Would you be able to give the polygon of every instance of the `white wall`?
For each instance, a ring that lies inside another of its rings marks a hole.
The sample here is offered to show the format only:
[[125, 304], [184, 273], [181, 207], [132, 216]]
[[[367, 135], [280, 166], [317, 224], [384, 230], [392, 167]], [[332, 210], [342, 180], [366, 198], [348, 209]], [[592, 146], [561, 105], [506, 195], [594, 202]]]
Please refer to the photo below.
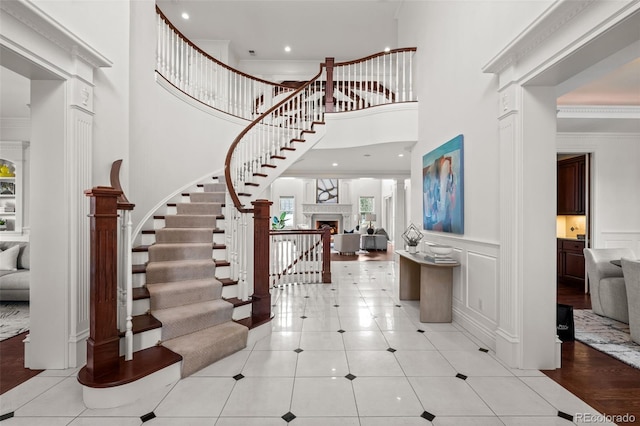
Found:
[[557, 135], [557, 150], [562, 153], [583, 152], [592, 153], [591, 160], [591, 193], [592, 197], [591, 212], [592, 239], [591, 246], [597, 248], [622, 247], [631, 248], [640, 256], [640, 193], [638, 189], [640, 182], [640, 134], [585, 133], [563, 133]]
[[460, 133], [464, 135], [464, 185], [465, 228], [464, 235], [454, 235], [443, 233], [427, 233], [425, 240], [453, 245], [462, 264], [454, 273], [454, 319], [465, 325], [472, 333], [490, 347], [495, 348], [495, 331], [498, 323], [500, 230], [499, 189], [499, 136], [496, 112], [497, 98], [497, 78], [481, 72], [483, 65], [535, 18], [551, 2], [498, 2], [482, 1], [472, 2], [451, 1], [447, 2], [405, 2], [399, 17], [399, 45], [416, 45], [418, 49], [419, 98], [418, 141], [412, 152], [411, 197], [410, 222], [422, 226], [422, 156]]

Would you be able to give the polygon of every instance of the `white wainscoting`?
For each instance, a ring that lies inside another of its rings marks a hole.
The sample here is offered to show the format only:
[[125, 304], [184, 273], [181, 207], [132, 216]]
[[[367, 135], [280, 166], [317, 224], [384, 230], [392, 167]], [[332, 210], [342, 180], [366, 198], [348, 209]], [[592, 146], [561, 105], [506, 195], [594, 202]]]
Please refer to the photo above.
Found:
[[462, 326], [478, 340], [490, 349], [495, 350], [496, 344], [495, 333], [498, 325], [499, 281], [499, 244], [495, 242], [475, 241], [442, 235], [426, 234], [423, 252], [428, 252], [428, 243], [445, 244], [454, 247], [452, 257], [456, 258], [462, 265], [454, 269], [453, 278], [453, 320]]
[[598, 239], [601, 243], [603, 248], [629, 248], [633, 250], [637, 257], [640, 257], [640, 231], [602, 231]]

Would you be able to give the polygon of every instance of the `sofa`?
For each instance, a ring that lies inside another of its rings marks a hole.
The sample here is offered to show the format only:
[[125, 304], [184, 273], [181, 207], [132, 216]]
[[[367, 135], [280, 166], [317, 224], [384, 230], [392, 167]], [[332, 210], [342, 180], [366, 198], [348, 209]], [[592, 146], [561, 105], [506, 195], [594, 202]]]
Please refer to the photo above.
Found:
[[626, 258], [622, 257], [621, 262], [629, 307], [629, 324], [631, 339], [640, 345], [640, 260], [636, 260], [631, 258]]
[[30, 272], [29, 247], [28, 242], [7, 241], [0, 241], [0, 301], [29, 301]]
[[360, 247], [364, 250], [387, 250], [387, 243], [389, 240], [388, 235], [384, 229], [384, 228], [376, 228], [373, 234], [368, 234], [366, 228], [361, 230], [361, 236]]
[[341, 254], [355, 254], [360, 248], [360, 234], [350, 233], [346, 233], [342, 234], [336, 234], [333, 236], [334, 250], [338, 251]]
[[635, 258], [634, 254], [631, 249], [619, 248], [608, 248], [594, 249], [584, 248], [584, 253], [591, 298], [592, 309], [594, 313], [626, 323], [629, 323], [629, 312], [627, 294], [622, 268], [611, 263], [610, 260], [619, 260], [624, 257], [629, 258]]

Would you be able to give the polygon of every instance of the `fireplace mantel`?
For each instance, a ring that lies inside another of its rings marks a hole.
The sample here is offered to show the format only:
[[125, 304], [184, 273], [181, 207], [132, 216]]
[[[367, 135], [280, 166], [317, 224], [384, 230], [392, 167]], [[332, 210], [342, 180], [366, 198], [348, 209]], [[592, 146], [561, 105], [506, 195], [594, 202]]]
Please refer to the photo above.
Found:
[[337, 228], [342, 232], [341, 230], [353, 228], [356, 222], [352, 220], [352, 204], [328, 204], [302, 204], [302, 212], [305, 218], [306, 224], [309, 228], [314, 228], [315, 221], [320, 220], [336, 220], [340, 223]]
[[309, 217], [315, 214], [326, 214], [349, 215], [352, 213], [352, 204], [332, 204], [328, 203], [322, 204], [317, 204], [302, 204], [302, 211], [303, 215]]

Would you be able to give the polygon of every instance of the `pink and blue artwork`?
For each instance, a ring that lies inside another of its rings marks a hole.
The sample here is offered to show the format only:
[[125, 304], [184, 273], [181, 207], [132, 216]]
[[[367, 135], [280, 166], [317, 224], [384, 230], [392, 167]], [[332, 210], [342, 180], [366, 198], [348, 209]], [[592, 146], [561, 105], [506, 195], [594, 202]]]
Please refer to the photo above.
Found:
[[460, 234], [464, 234], [464, 186], [463, 135], [461, 134], [423, 156], [423, 226], [425, 230], [445, 232]]

